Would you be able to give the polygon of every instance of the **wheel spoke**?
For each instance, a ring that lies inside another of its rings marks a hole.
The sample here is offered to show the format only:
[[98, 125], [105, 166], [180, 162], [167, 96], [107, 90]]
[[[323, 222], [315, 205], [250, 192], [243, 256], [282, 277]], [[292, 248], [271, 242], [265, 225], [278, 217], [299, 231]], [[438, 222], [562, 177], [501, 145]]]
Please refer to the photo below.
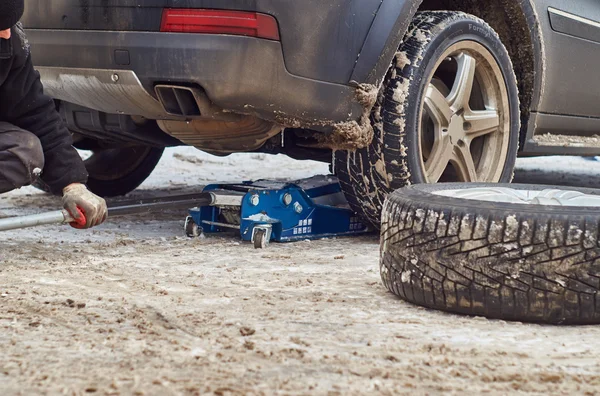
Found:
[[447, 167], [453, 155], [454, 149], [451, 141], [448, 135], [442, 132], [438, 134], [436, 131], [436, 138], [429, 158], [425, 164], [425, 168], [427, 179], [429, 183], [435, 183], [439, 181]]
[[472, 154], [468, 145], [463, 143], [464, 144], [459, 144], [454, 147], [454, 155], [451, 161], [456, 169], [459, 179], [463, 182], [474, 182], [478, 181], [477, 171]]
[[448, 101], [453, 112], [456, 113], [462, 109], [469, 109], [469, 105], [475, 77], [476, 65], [476, 59], [466, 53], [462, 53], [457, 58], [458, 68], [456, 78], [451, 92], [448, 98]]
[[489, 134], [493, 133], [499, 130], [500, 124], [500, 118], [498, 112], [494, 110], [487, 110], [483, 111], [472, 111], [466, 112], [464, 116], [465, 122], [469, 124], [467, 129], [465, 128], [467, 136], [468, 136], [472, 139]]
[[437, 87], [430, 83], [426, 92], [424, 101], [425, 109], [438, 127], [447, 128], [454, 113], [451, 109], [446, 97], [441, 93]]

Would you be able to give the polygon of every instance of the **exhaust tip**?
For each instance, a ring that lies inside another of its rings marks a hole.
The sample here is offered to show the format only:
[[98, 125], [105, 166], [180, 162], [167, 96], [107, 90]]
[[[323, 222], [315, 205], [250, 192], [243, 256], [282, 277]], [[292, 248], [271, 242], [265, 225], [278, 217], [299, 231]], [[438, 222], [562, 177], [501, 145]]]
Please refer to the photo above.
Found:
[[156, 85], [155, 90], [160, 102], [168, 114], [176, 116], [189, 117], [198, 117], [202, 115], [202, 113], [198, 104], [192, 88], [180, 86], [160, 85]]

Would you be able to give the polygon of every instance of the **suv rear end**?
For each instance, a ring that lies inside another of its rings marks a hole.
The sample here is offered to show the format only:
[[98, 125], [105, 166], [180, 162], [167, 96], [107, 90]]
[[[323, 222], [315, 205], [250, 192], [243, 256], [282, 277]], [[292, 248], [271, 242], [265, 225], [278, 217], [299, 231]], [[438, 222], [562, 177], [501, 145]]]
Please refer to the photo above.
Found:
[[[210, 111], [209, 104], [219, 109], [255, 115], [262, 119], [289, 125], [315, 126], [359, 119], [363, 109], [355, 99], [355, 86], [350, 85], [358, 58], [382, 0], [289, 0], [285, 1], [199, 0], [178, 1], [168, 0], [119, 1], [97, 0], [28, 0], [24, 22], [31, 42], [34, 59], [49, 94], [60, 100], [106, 113], [142, 116], [148, 119], [189, 119]], [[166, 90], [162, 99], [156, 85], [178, 86], [197, 89], [192, 93], [180, 92], [181, 99]], [[209, 103], [176, 103], [193, 99], [195, 94]]]

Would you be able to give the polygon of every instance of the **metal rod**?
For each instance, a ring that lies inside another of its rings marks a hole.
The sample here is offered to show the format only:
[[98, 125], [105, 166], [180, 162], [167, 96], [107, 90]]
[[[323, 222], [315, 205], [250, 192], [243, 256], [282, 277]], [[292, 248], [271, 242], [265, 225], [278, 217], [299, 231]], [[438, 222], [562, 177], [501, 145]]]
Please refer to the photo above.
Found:
[[212, 225], [214, 226], [228, 228], [240, 230], [242, 226], [229, 224], [226, 223], [218, 222], [203, 220], [202, 222], [203, 224]]
[[183, 209], [188, 209], [194, 207], [209, 206], [213, 202], [210, 194], [206, 193], [201, 196], [191, 199], [168, 201], [163, 200], [161, 201], [148, 203], [144, 202], [134, 204], [111, 207], [108, 210], [109, 217], [115, 217], [129, 215], [149, 213], [168, 210]]
[[5, 231], [53, 224], [61, 224], [74, 221], [73, 220], [66, 210], [59, 211], [55, 211], [46, 213], [27, 216], [13, 217], [12, 218], [0, 219], [0, 231]]
[[[118, 206], [108, 208], [108, 214], [110, 218], [115, 217], [140, 214], [179, 209], [187, 209], [194, 207], [208, 206], [212, 204], [213, 199], [210, 193], [197, 194], [156, 198], [148, 200], [131, 200], [123, 203]], [[64, 224], [73, 222], [74, 220], [66, 210], [60, 210], [46, 213], [27, 216], [23, 216], [0, 219], [0, 231], [6, 231], [52, 224]]]
[[165, 196], [150, 198], [142, 198], [122, 200], [117, 200], [109, 203], [115, 207], [121, 207], [154, 203], [167, 202], [173, 202], [189, 200], [200, 199], [206, 198], [206, 193], [192, 193], [194, 194], [189, 194], [173, 196]]

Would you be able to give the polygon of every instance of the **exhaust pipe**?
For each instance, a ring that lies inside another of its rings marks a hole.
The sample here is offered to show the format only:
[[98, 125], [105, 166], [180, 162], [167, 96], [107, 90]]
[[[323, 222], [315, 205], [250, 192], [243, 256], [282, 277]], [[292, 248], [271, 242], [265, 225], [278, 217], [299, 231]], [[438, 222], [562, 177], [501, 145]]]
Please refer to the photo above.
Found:
[[167, 113], [179, 118], [184, 117], [188, 120], [157, 120], [159, 127], [166, 133], [176, 138], [184, 143], [205, 151], [217, 154], [229, 154], [237, 152], [244, 152], [255, 151], [262, 147], [266, 141], [280, 133], [284, 129], [280, 125], [260, 119], [254, 116], [225, 112], [219, 107], [214, 105], [201, 89], [190, 87], [170, 85], [156, 85], [155, 90], [160, 102]]

